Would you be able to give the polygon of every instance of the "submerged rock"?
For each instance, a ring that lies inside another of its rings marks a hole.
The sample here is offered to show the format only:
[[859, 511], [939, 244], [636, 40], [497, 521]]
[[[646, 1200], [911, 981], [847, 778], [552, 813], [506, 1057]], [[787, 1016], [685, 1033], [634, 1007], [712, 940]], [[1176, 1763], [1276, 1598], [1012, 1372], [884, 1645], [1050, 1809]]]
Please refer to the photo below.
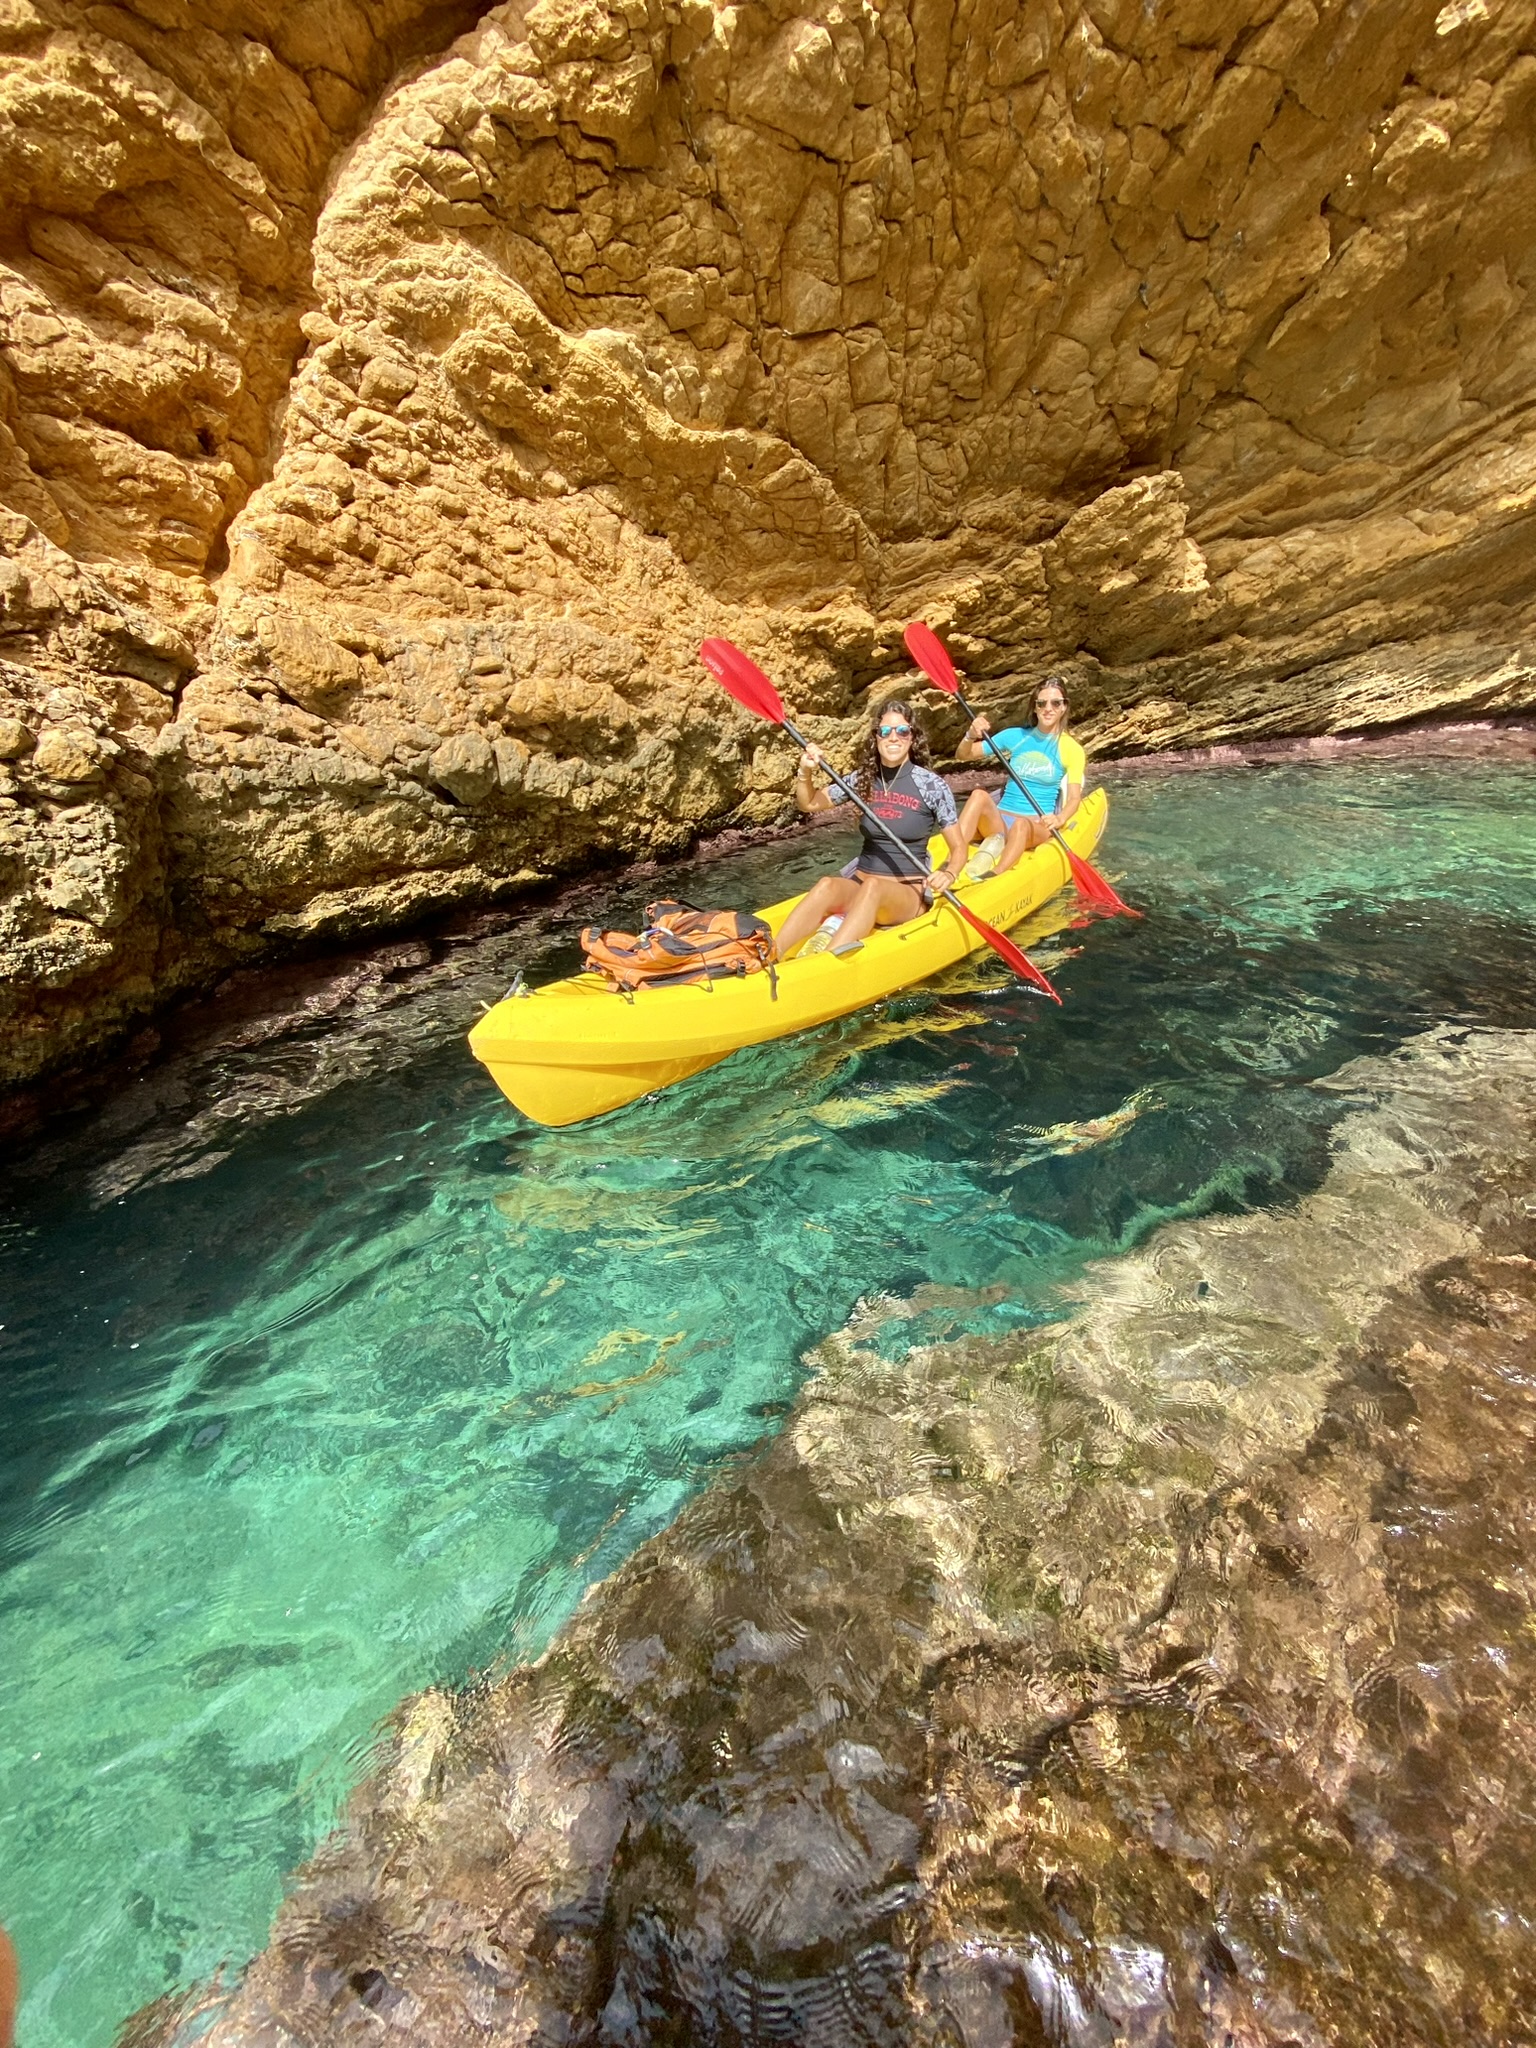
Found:
[[[828, 1344], [780, 1439], [713, 1488], [593, 1593], [537, 1665], [401, 1707], [392, 1757], [304, 1873], [271, 1938], [206, 2037], [220, 2048], [376, 2040], [381, 2019], [410, 2041], [941, 2043], [1289, 2043], [1515, 2039], [1536, 1986], [1523, 1933], [1536, 1902], [1528, 1849], [1536, 1532], [1526, 1496], [1536, 1410], [1528, 1363], [1536, 1330], [1536, 1036], [1445, 1029], [1317, 1084], [1345, 1104], [1322, 1185], [1286, 1210], [1164, 1226], [1138, 1252], [1092, 1269], [1054, 1327], [882, 1356], [881, 1331], [913, 1304], [872, 1301]], [[146, 2015], [139, 2041], [176, 2039], [176, 2013]]]

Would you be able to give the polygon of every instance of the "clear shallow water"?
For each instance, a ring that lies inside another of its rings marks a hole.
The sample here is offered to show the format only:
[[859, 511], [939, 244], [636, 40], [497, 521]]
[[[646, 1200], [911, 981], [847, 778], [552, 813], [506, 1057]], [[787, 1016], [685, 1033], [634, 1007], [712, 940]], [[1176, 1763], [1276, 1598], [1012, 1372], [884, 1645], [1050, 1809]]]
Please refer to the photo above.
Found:
[[[287, 1117], [163, 1148], [160, 1181], [119, 1176], [105, 1157], [12, 1204], [0, 1244], [0, 1562], [0, 1808], [11, 1818], [0, 1911], [18, 1936], [28, 1983], [24, 2048], [104, 2044], [127, 2011], [260, 1942], [282, 1886], [364, 1767], [377, 1720], [409, 1689], [539, 1648], [577, 1598], [727, 1458], [771, 1428], [798, 1385], [800, 1353], [870, 1294], [929, 1292], [888, 1344], [1049, 1314], [1089, 1258], [1130, 1243], [1167, 1214], [1274, 1201], [1316, 1180], [1337, 1105], [1307, 1081], [1445, 1018], [1536, 1025], [1530, 873], [1536, 770], [1423, 760], [1134, 779], [1119, 789], [1104, 864], [1153, 915], [1070, 934], [1059, 1013], [1018, 992], [984, 961], [874, 1016], [758, 1052], [584, 1131], [545, 1134], [520, 1124], [462, 1049], [471, 1001], [409, 1010], [377, 1029], [373, 1065]], [[709, 868], [692, 885], [717, 900], [767, 900], [837, 856], [821, 836]], [[540, 971], [565, 965], [570, 936], [556, 934]]]

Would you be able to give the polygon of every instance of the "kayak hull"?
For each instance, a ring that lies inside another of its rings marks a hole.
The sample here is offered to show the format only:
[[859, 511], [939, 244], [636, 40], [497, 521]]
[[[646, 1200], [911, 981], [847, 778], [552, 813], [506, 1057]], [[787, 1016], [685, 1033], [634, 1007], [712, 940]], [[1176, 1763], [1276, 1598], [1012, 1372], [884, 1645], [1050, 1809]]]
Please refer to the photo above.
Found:
[[555, 1128], [599, 1116], [692, 1076], [730, 1056], [731, 1047], [707, 1055], [669, 1061], [635, 1060], [627, 1063], [567, 1065], [521, 1058], [495, 1061], [478, 1054], [509, 1101], [532, 1121]]
[[[985, 949], [986, 942], [942, 901], [916, 919], [874, 932], [857, 951], [839, 958], [828, 951], [779, 966], [776, 995], [767, 974], [711, 984], [644, 990], [624, 999], [596, 975], [584, 973], [501, 1000], [470, 1032], [470, 1047], [509, 1100], [532, 1121], [556, 1127], [587, 1120], [696, 1074], [742, 1048], [810, 1029], [879, 1001]], [[1069, 865], [1054, 839], [1027, 855], [1005, 874], [962, 885], [958, 892], [968, 908], [1000, 930], [1019, 923], [1070, 882]], [[1088, 793], [1063, 835], [1080, 857], [1089, 858], [1104, 830], [1108, 804], [1101, 789]], [[793, 896], [760, 912], [776, 931], [799, 899]]]

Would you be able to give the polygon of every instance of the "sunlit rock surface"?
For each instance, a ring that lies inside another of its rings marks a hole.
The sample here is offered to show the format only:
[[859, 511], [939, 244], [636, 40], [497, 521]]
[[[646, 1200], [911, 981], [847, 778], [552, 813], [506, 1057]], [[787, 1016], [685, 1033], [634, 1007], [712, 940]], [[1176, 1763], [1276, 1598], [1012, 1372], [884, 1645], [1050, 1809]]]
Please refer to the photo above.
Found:
[[[382, 2039], [666, 2041], [1241, 2043], [1519, 2038], [1532, 1993], [1529, 1691], [1536, 1674], [1530, 1591], [1536, 1553], [1527, 1482], [1535, 1431], [1536, 1233], [1527, 1193], [1536, 1145], [1536, 1049], [1529, 1034], [1443, 1030], [1319, 1083], [1343, 1108], [1325, 1179], [1290, 1210], [1164, 1226], [1137, 1253], [1094, 1269], [1055, 1327], [993, 1343], [968, 1338], [884, 1356], [881, 1333], [914, 1305], [876, 1299], [816, 1357], [814, 1376], [774, 1446], [716, 1486], [592, 1595], [543, 1661], [460, 1696], [433, 1689], [401, 1707], [387, 1763], [300, 1881], [264, 1952], [206, 2037], [221, 2048]], [[144, 2019], [142, 2040], [172, 2040], [196, 2001]]]
[[522, 0], [125, 0], [10, 0], [0, 18], [0, 962], [0, 1085], [82, 1056], [165, 994], [269, 943], [388, 924], [607, 856], [681, 846], [705, 820], [772, 816], [788, 783], [783, 749], [727, 706], [694, 660], [703, 633], [730, 632], [770, 662], [821, 739], [846, 743], [872, 688], [903, 672], [899, 625], [919, 611], [946, 629], [991, 709], [1014, 705], [1044, 662], [1067, 668], [1082, 730], [1122, 750], [1367, 726], [1450, 707], [1530, 704], [1530, 669], [1536, 10], [1528, 0], [1004, 4]]

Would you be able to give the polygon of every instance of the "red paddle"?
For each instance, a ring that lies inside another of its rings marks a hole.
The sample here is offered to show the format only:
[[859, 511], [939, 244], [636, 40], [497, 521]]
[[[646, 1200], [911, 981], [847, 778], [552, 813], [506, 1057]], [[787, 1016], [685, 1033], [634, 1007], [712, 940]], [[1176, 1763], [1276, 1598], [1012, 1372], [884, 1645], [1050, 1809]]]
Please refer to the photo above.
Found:
[[[700, 647], [700, 660], [733, 698], [751, 712], [781, 727], [802, 750], [808, 743], [787, 716], [778, 693], [763, 671], [731, 641], [712, 637]], [[1014, 971], [1059, 1004], [1060, 997], [1048, 979], [1013, 942], [977, 916], [948, 888], [939, 893]], [[891, 842], [904, 859], [910, 858], [909, 849], [891, 832], [844, 778], [827, 766], [827, 773], [874, 829]]]
[[[935, 687], [956, 698], [969, 718], [976, 716], [960, 688], [958, 676], [946, 651], [936, 634], [922, 621], [907, 625], [904, 636], [908, 651]], [[1066, 857], [1078, 892], [1084, 901], [1108, 915], [1142, 916], [1141, 912], [1127, 905], [1089, 862], [1076, 854], [1055, 825], [1049, 827]], [[1047, 817], [1027, 787], [1014, 777], [1011, 763], [987, 736], [985, 744], [1004, 771], [1008, 784], [1020, 789], [1038, 816]]]

